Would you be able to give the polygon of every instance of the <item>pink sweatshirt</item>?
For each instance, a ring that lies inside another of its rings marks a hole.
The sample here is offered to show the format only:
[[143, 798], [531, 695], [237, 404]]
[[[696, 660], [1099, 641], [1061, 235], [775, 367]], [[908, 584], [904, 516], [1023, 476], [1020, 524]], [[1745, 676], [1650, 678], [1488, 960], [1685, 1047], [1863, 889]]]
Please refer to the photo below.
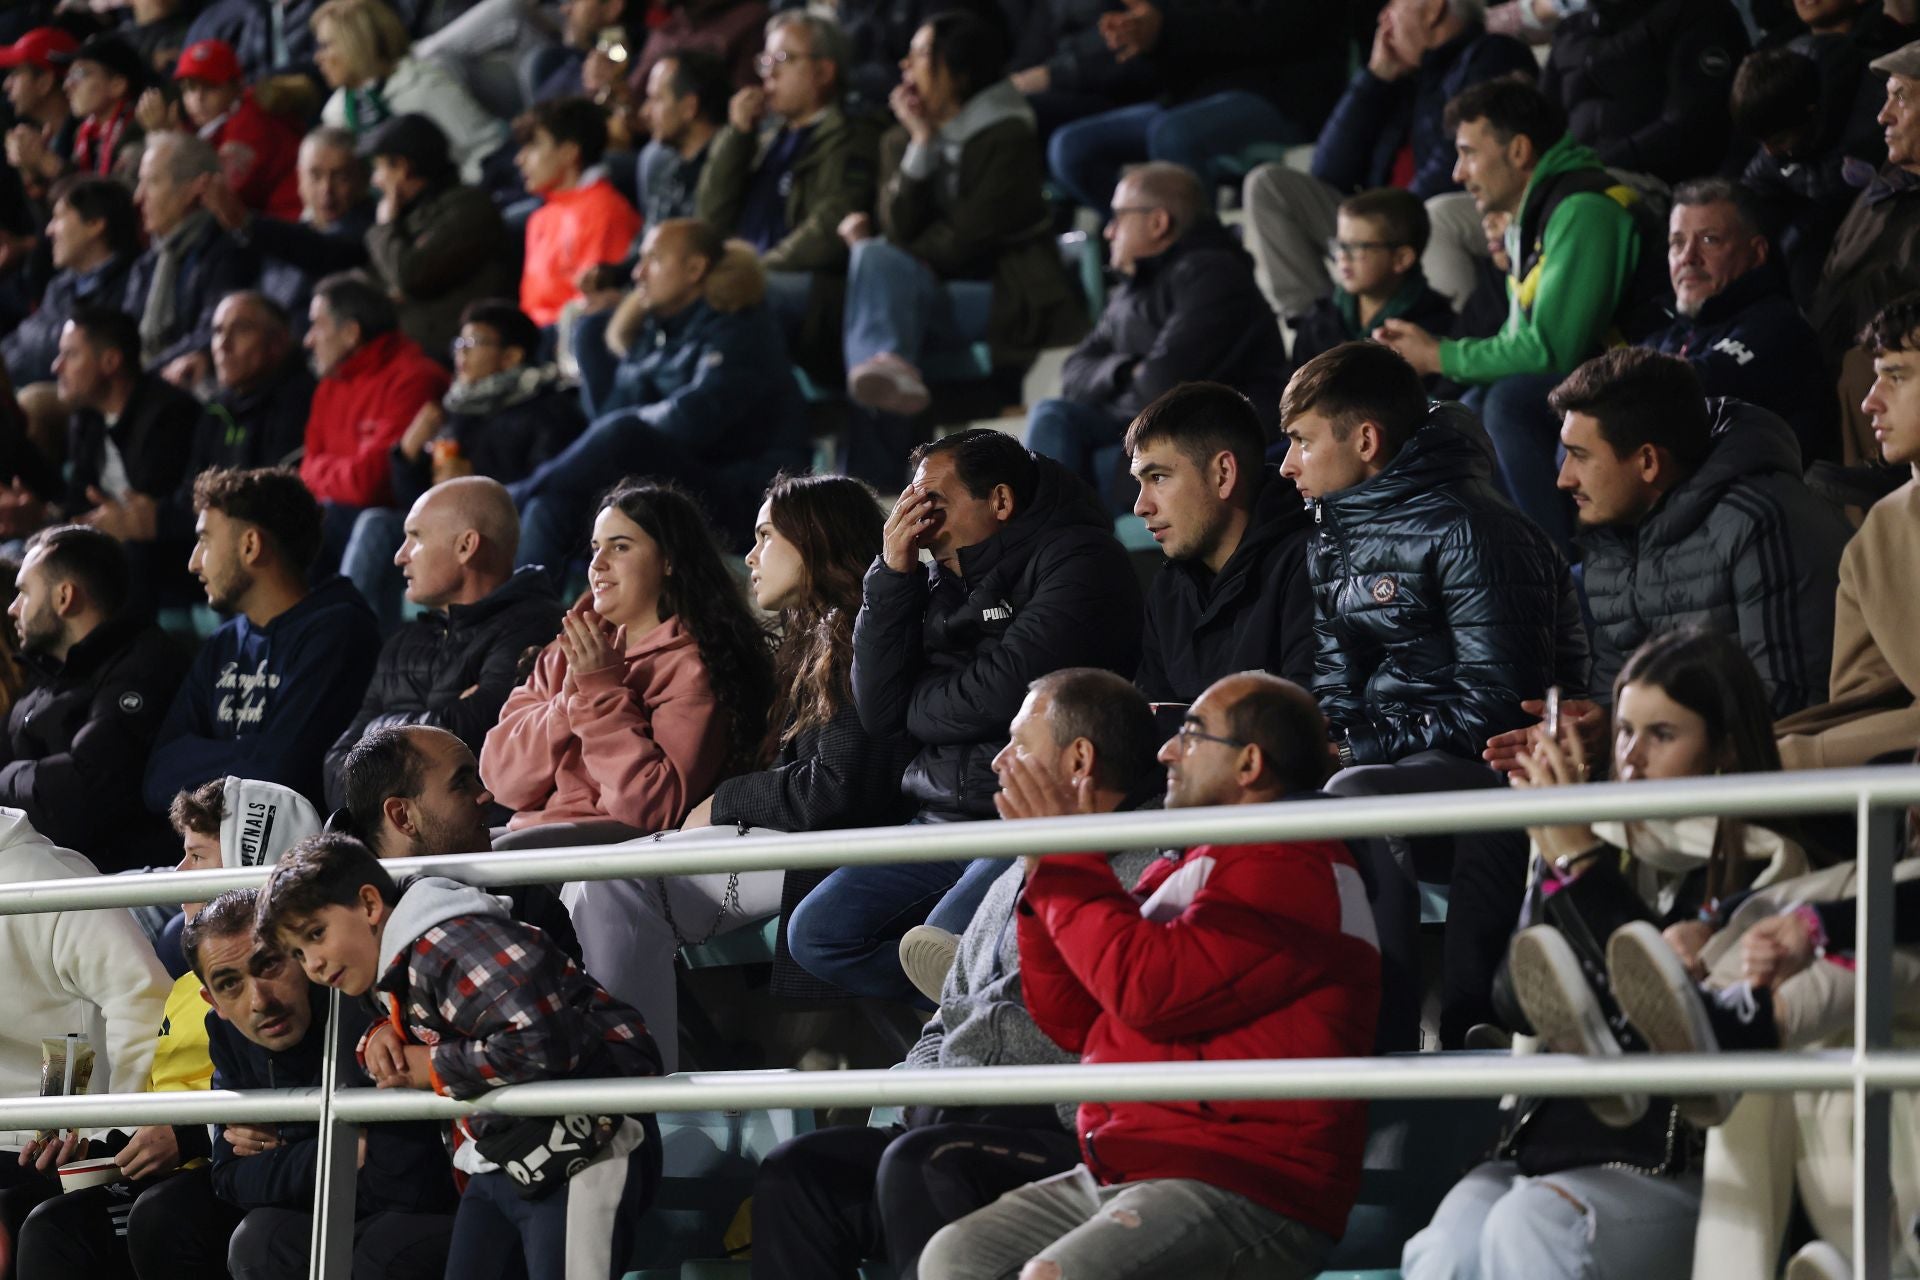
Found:
[[510, 828], [565, 821], [613, 820], [649, 833], [678, 827], [696, 800], [712, 792], [727, 750], [725, 724], [694, 641], [676, 617], [630, 645], [624, 663], [574, 677], [556, 641], [543, 651], [530, 678], [510, 694], [497, 725], [487, 734], [480, 756], [481, 777], [500, 804], [516, 810]]

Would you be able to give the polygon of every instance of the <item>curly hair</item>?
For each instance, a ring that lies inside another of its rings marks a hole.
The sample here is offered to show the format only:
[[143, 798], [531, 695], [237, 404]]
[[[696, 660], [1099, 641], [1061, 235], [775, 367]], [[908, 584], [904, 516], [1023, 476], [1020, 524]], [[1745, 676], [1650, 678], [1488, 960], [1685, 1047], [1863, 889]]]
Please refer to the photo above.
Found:
[[630, 477], [617, 483], [600, 501], [595, 512], [616, 508], [655, 542], [672, 571], [664, 580], [659, 608], [662, 620], [678, 617], [696, 645], [728, 728], [728, 750], [723, 777], [754, 768], [774, 691], [771, 638], [746, 601], [740, 582], [729, 570], [713, 530], [691, 496], [674, 484]]
[[884, 519], [876, 492], [865, 483], [847, 476], [778, 475], [765, 494], [774, 530], [798, 550], [805, 576], [803, 599], [781, 611], [782, 638], [774, 656], [775, 702], [760, 755], [762, 765], [770, 764], [783, 746], [805, 731], [823, 727], [849, 699], [853, 624], [861, 603], [864, 572], [882, 549]]

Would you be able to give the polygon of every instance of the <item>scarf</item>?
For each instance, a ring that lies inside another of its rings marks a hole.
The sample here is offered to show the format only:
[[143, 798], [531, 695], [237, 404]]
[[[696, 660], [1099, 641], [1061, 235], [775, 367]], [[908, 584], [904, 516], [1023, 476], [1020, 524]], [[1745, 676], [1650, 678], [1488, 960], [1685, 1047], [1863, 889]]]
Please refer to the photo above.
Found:
[[156, 244], [157, 260], [139, 326], [143, 364], [151, 365], [175, 335], [177, 291], [182, 263], [189, 245], [197, 243], [213, 225], [212, 215], [204, 210], [195, 210]]
[[103, 122], [93, 115], [83, 121], [76, 134], [72, 160], [77, 170], [103, 176], [111, 176], [114, 154], [133, 116], [132, 104], [122, 100]]
[[[1684, 877], [1707, 866], [1719, 825], [1718, 818], [1702, 817], [1676, 820], [1648, 820], [1629, 823], [1601, 822], [1593, 825], [1595, 836], [1631, 854], [1627, 876], [1646, 901], [1663, 916], [1671, 911]], [[1756, 888], [1808, 873], [1808, 865], [1802, 847], [1776, 832], [1750, 823], [1745, 827], [1743, 849], [1746, 862], [1762, 864], [1762, 871], [1749, 883]]]
[[470, 415], [488, 415], [519, 405], [556, 386], [561, 375], [556, 365], [522, 366], [514, 369], [504, 370], [471, 383], [455, 382], [443, 398], [443, 406], [449, 414]]
[[391, 117], [392, 111], [381, 91], [385, 82], [377, 82], [362, 88], [344, 90], [343, 107], [349, 131], [357, 137], [362, 136]]

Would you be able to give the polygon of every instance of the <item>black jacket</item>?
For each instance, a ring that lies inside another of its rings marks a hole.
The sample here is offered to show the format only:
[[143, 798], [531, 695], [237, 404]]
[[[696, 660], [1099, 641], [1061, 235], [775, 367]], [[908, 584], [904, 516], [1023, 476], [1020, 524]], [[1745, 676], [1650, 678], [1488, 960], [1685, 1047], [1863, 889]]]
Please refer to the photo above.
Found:
[[109, 435], [121, 456], [132, 490], [157, 499], [167, 498], [179, 488], [202, 410], [198, 400], [152, 373], [142, 375], [117, 423], [109, 430], [103, 416], [93, 409], [75, 412], [69, 438], [69, 475], [66, 506], [70, 514], [85, 511], [92, 506], [87, 490], [101, 484], [107, 457], [106, 447]]
[[1389, 318], [1405, 319], [1439, 338], [1455, 336], [1458, 320], [1450, 301], [1427, 284], [1423, 273], [1416, 270], [1404, 281], [1400, 289], [1363, 330], [1359, 322], [1356, 301], [1336, 287], [1335, 293], [1317, 300], [1306, 313], [1289, 319], [1295, 337], [1287, 368], [1296, 369], [1314, 357], [1344, 343], [1369, 339], [1372, 328]]
[[348, 210], [331, 229], [323, 231], [305, 222], [293, 222], [257, 215], [233, 237], [254, 249], [260, 257], [259, 289], [287, 310], [295, 335], [305, 335], [312, 286], [320, 279], [336, 272], [364, 269], [369, 262], [364, 235], [374, 224], [376, 203], [370, 198]]
[[1196, 560], [1168, 560], [1149, 587], [1141, 662], [1134, 682], [1150, 702], [1192, 702], [1213, 682], [1230, 673], [1264, 669], [1307, 687], [1313, 676], [1314, 610], [1305, 554], [1313, 522], [1291, 481], [1269, 468], [1241, 543], [1217, 576]]
[[325, 754], [325, 790], [329, 809], [342, 805], [341, 778], [346, 755], [369, 730], [404, 725], [434, 725], [455, 733], [478, 755], [486, 734], [497, 722], [507, 696], [521, 679], [525, 651], [546, 645], [558, 634], [561, 609], [543, 570], [523, 567], [492, 593], [478, 602], [428, 613], [402, 626], [384, 645], [357, 713]]
[[208, 402], [193, 432], [191, 450], [178, 487], [161, 502], [157, 528], [162, 539], [180, 541], [194, 538], [193, 485], [203, 471], [214, 468], [253, 468], [279, 466], [301, 450], [316, 383], [301, 353], [296, 350], [260, 385], [246, 391], [222, 390]]
[[[357, 1218], [383, 1211], [452, 1214], [458, 1199], [443, 1139], [444, 1126], [430, 1120], [366, 1126], [367, 1160], [358, 1172], [354, 1207]], [[214, 1194], [243, 1210], [261, 1207], [312, 1208], [318, 1155], [318, 1125], [285, 1122], [277, 1127], [282, 1144], [253, 1156], [237, 1156], [225, 1138], [225, 1125], [215, 1125], [211, 1165]], [[314, 1087], [321, 1084], [328, 996], [326, 987], [308, 985], [313, 1023], [306, 1037], [292, 1048], [275, 1053], [253, 1043], [212, 1010], [205, 1015], [215, 1090], [235, 1090]], [[372, 1083], [356, 1065], [355, 1046], [370, 1023], [370, 1007], [365, 1001], [342, 998], [337, 1032], [343, 1084], [363, 1086]]]
[[187, 669], [188, 655], [156, 627], [117, 622], [103, 624], [74, 646], [63, 663], [33, 656], [26, 661], [35, 678], [33, 687], [14, 703], [8, 719], [4, 761], [0, 763], [0, 805], [22, 809], [48, 840], [86, 855], [105, 873], [146, 866], [169, 866], [178, 861], [178, 841], [164, 818], [146, 812], [138, 793], [162, 719]]
[[1774, 719], [1827, 700], [1840, 559], [1852, 529], [1839, 512], [1802, 483], [1799, 451], [1787, 424], [1773, 414], [1736, 399], [1714, 403], [1713, 448], [1697, 470], [1660, 500], [1638, 525], [1586, 529], [1579, 534], [1596, 651], [1595, 689], [1605, 698], [1631, 651], [1653, 635], [1690, 623], [1709, 626], [1739, 639], [1767, 688]]
[[901, 784], [924, 816], [940, 819], [992, 818], [997, 784], [989, 763], [1008, 739], [1009, 726], [1033, 678], [1068, 666], [1106, 667], [1130, 678], [1137, 664], [1142, 626], [1141, 595], [1127, 555], [1111, 532], [1111, 522], [1090, 487], [1050, 459], [1035, 457], [1038, 474], [1033, 497], [998, 534], [959, 552], [961, 572], [956, 575], [937, 564], [898, 574], [877, 557], [865, 576], [863, 604], [855, 625], [852, 686], [861, 725], [874, 738], [906, 733], [920, 746]]
[[803, 731], [783, 745], [772, 766], [722, 780], [715, 789], [711, 817], [714, 826], [738, 823], [780, 831], [796, 832], [898, 824], [912, 816], [901, 789], [902, 774], [915, 753], [915, 745], [903, 732], [874, 738], [863, 727], [849, 697], [824, 726]]
[[1672, 185], [1718, 168], [1727, 150], [1731, 131], [1728, 101], [1735, 70], [1749, 47], [1745, 29], [1731, 0], [1594, 0], [1587, 10], [1566, 18], [1556, 30], [1540, 87], [1566, 114], [1574, 138], [1594, 149], [1606, 166], [1651, 174]]
[[1798, 441], [1802, 466], [1820, 459], [1838, 459], [1840, 452], [1838, 403], [1819, 351], [1816, 335], [1786, 290], [1782, 275], [1769, 264], [1752, 270], [1705, 303], [1696, 317], [1676, 316], [1670, 327], [1649, 337], [1641, 345], [1689, 360], [1709, 398], [1730, 397], [1757, 405], [1787, 420]]
[[[476, 474], [508, 484], [529, 477], [539, 466], [564, 450], [584, 430], [585, 418], [576, 395], [552, 386], [526, 400], [486, 414], [449, 413], [443, 433], [451, 436]], [[390, 466], [395, 505], [405, 510], [432, 485], [432, 458], [426, 450], [410, 461], [396, 443], [390, 451]]]
[[65, 324], [80, 306], [104, 305], [116, 310], [122, 308], [132, 258], [117, 255], [87, 274], [63, 269], [53, 276], [33, 313], [20, 321], [17, 327], [0, 339], [0, 352], [15, 388], [52, 379], [52, 363], [57, 353], [59, 336]]
[[1285, 350], [1269, 304], [1255, 283], [1252, 260], [1233, 235], [1210, 217], [1198, 223], [1163, 253], [1137, 262], [1135, 274], [1111, 295], [1095, 329], [1068, 356], [1062, 374], [1063, 397], [1102, 408], [1119, 422], [1128, 422], [1158, 396], [1184, 381], [1207, 380], [1222, 382], [1249, 396], [1270, 435], [1274, 428], [1283, 381]]
[[[163, 350], [147, 366], [158, 371], [182, 355], [207, 351], [212, 343], [213, 314], [220, 300], [230, 293], [254, 287], [260, 274], [256, 254], [216, 224], [211, 224], [187, 251], [176, 279], [175, 318]], [[134, 261], [127, 277], [124, 310], [138, 322], [142, 316], [161, 252], [156, 245]]]
[[1547, 536], [1510, 504], [1493, 481], [1495, 454], [1482, 426], [1461, 406], [1445, 402], [1430, 409], [1427, 420], [1383, 472], [1317, 502], [1309, 562], [1315, 600], [1317, 649], [1313, 690], [1353, 764], [1390, 763], [1429, 749], [1477, 760], [1489, 736], [1533, 722], [1518, 705], [1557, 684], [1570, 696], [1588, 687], [1588, 643], [1568, 567]]

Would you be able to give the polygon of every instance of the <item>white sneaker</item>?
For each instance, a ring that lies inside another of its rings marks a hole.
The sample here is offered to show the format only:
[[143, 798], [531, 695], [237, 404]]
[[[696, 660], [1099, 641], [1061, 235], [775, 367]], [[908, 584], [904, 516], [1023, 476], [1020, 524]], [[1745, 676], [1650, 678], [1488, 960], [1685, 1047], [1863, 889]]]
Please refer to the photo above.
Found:
[[[1515, 994], [1538, 1035], [1551, 1050], [1597, 1057], [1622, 1056], [1622, 1049], [1569, 944], [1556, 928], [1536, 925], [1517, 934], [1511, 943], [1509, 969]], [[1588, 1096], [1584, 1101], [1603, 1123], [1624, 1129], [1643, 1117], [1650, 1102], [1645, 1094]]]
[[1785, 1280], [1852, 1280], [1853, 1271], [1849, 1261], [1836, 1247], [1824, 1241], [1813, 1241], [1798, 1251], [1788, 1263], [1785, 1273]]
[[853, 367], [848, 374], [848, 395], [855, 403], [878, 412], [911, 417], [925, 411], [931, 403], [931, 395], [920, 372], [911, 364], [895, 353], [883, 352]]
[[[1680, 959], [1653, 924], [1636, 921], [1617, 929], [1608, 941], [1607, 956], [1611, 988], [1624, 1016], [1656, 1053], [1716, 1053], [1721, 1047], [1706, 1000]], [[1741, 1096], [1736, 1092], [1681, 1096], [1676, 1101], [1682, 1117], [1700, 1128], [1722, 1124]]]
[[954, 961], [959, 940], [957, 935], [935, 926], [923, 924], [909, 929], [900, 939], [899, 952], [901, 966], [916, 988], [937, 1006], [940, 1002], [945, 983]]

